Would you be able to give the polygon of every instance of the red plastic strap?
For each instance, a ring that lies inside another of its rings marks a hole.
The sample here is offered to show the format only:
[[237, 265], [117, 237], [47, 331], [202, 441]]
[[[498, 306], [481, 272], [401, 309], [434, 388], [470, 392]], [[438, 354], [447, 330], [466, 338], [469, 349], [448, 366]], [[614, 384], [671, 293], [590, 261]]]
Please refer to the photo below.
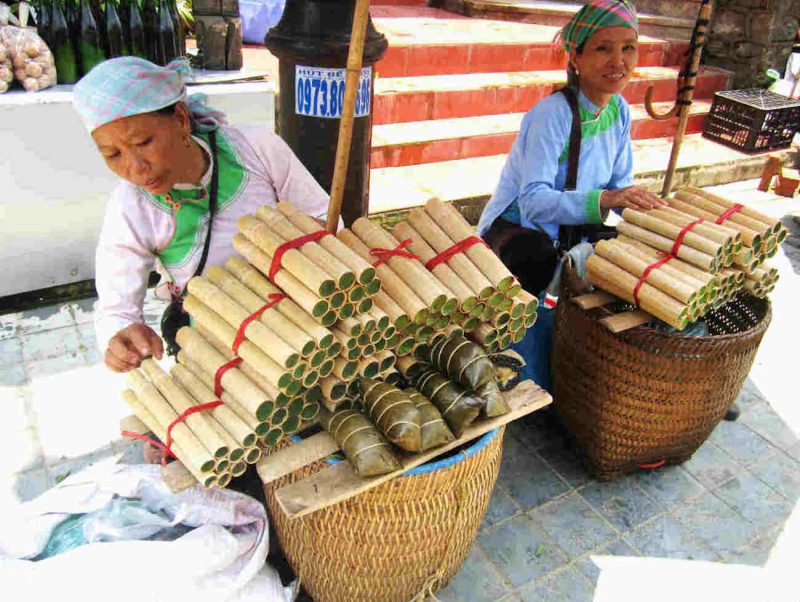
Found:
[[[171, 434], [174, 427], [186, 420], [190, 416], [196, 413], [212, 409], [224, 405], [220, 400], [194, 406], [190, 408], [178, 416], [167, 428], [167, 439], [165, 444], [166, 450], [170, 454], [174, 456], [171, 450], [172, 438]], [[161, 464], [166, 465], [166, 452]]]
[[729, 219], [734, 214], [741, 211], [745, 206], [741, 204], [736, 203], [729, 208], [721, 215], [716, 219], [716, 224], [720, 225]]
[[664, 254], [663, 258], [647, 266], [638, 281], [633, 291], [634, 304], [639, 308], [639, 302], [638, 293], [652, 271], [665, 264], [675, 257], [670, 254]]
[[250, 323], [257, 319], [266, 311], [287, 297], [287, 294], [272, 293], [268, 295], [269, 302], [258, 310], [246, 318], [241, 324], [236, 334], [232, 347], [232, 351], [238, 355], [238, 350], [245, 337], [245, 332]]
[[139, 440], [152, 445], [160, 449], [164, 454], [162, 460], [162, 464], [166, 462], [166, 459], [170, 456], [175, 457], [171, 450], [160, 442], [143, 435], [131, 431], [123, 430], [121, 433], [123, 437]]
[[219, 367], [215, 374], [215, 388], [214, 393], [216, 397], [221, 397], [223, 391], [221, 383], [221, 379], [226, 372], [234, 367], [238, 367], [243, 361], [241, 357], [237, 357]]
[[379, 258], [372, 265], [376, 267], [385, 262], [390, 258], [396, 256], [420, 260], [419, 256], [404, 249], [406, 248], [414, 239], [408, 238], [401, 242], [398, 246], [393, 249], [378, 248], [374, 248], [370, 250], [369, 254]]
[[644, 469], [656, 469], [661, 467], [665, 464], [665, 460], [660, 460], [660, 461], [653, 463], [648, 463], [638, 464], [638, 467]]
[[686, 234], [690, 232], [693, 228], [699, 224], [703, 223], [705, 220], [702, 218], [700, 218], [686, 225], [679, 233], [674, 243], [670, 252], [671, 255], [676, 256]]
[[483, 244], [488, 246], [483, 239], [477, 236], [471, 236], [461, 241], [446, 249], [432, 258], [425, 264], [428, 269], [431, 270], [437, 266], [448, 261], [457, 254], [463, 253], [472, 246], [476, 244]]
[[273, 256], [271, 263], [268, 277], [274, 284], [274, 279], [277, 273], [281, 268], [282, 256], [289, 250], [296, 249], [310, 242], [316, 242], [325, 236], [331, 234], [326, 230], [320, 230], [285, 242], [278, 246]]

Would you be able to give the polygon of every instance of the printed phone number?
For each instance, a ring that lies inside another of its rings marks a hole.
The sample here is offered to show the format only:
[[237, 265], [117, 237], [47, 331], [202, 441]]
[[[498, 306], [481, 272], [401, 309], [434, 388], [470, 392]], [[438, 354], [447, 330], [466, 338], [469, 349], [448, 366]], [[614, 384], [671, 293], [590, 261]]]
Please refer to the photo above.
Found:
[[[296, 65], [296, 114], [322, 118], [341, 118], [345, 87], [345, 69], [312, 68]], [[364, 67], [361, 72], [356, 95], [355, 117], [369, 116], [371, 107], [371, 67]]]

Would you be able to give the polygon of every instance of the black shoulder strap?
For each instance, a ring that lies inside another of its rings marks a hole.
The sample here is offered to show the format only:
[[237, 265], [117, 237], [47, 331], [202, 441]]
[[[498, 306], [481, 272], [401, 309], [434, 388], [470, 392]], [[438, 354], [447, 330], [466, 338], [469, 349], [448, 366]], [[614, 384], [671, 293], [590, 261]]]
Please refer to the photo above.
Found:
[[218, 185], [219, 174], [218, 173], [218, 166], [219, 162], [217, 158], [216, 132], [211, 131], [209, 135], [210, 149], [211, 147], [212, 174], [209, 203], [209, 221], [207, 234], [203, 250], [200, 261], [194, 275], [197, 276], [201, 274], [205, 266], [209, 253], [213, 221], [217, 207]]
[[[565, 190], [576, 190], [582, 137], [580, 114], [576, 90], [570, 87], [564, 87], [560, 91], [565, 97], [570, 107], [572, 117], [568, 153], [567, 172], [565, 182]], [[559, 230], [559, 246], [562, 251], [567, 251], [580, 242], [583, 235], [581, 225], [560, 225]]]

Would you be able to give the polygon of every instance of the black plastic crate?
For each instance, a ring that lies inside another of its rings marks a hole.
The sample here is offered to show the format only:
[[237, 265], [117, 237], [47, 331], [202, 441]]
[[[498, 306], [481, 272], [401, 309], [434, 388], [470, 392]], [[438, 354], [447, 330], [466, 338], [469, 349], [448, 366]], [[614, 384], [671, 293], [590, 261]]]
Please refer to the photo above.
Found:
[[789, 147], [796, 132], [800, 130], [800, 102], [759, 88], [717, 92], [708, 116], [705, 121], [703, 136], [746, 153], [756, 153]]

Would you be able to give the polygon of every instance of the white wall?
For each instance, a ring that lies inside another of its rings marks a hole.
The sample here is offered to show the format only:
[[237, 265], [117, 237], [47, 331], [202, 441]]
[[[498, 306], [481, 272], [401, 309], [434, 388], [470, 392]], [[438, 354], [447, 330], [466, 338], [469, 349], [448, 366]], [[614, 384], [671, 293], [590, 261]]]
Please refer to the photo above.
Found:
[[[106, 202], [117, 181], [104, 164], [71, 104], [72, 95], [68, 86], [32, 93], [18, 91], [0, 94], [0, 267], [0, 296], [4, 296], [94, 278], [94, 250]], [[189, 93], [202, 92], [208, 96], [210, 105], [226, 113], [231, 123], [256, 123], [274, 128], [275, 99], [273, 82], [251, 82], [246, 83], [191, 86]]]

